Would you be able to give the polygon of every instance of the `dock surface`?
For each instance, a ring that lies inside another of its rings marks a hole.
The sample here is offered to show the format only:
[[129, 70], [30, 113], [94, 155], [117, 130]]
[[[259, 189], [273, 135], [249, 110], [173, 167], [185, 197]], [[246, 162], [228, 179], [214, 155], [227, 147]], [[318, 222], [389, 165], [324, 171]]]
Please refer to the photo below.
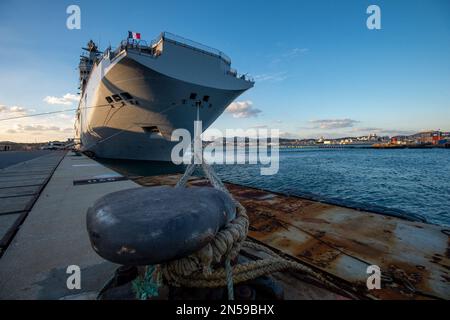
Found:
[[4, 169], [8, 167], [19, 163], [37, 158], [41, 156], [46, 155], [51, 153], [51, 151], [40, 150], [37, 150], [33, 151], [15, 151], [1, 152], [0, 155], [0, 169]]
[[[76, 156], [71, 152], [65, 155], [58, 152], [53, 153], [7, 169], [9, 173], [25, 176], [27, 178], [9, 178], [5, 170], [1, 176], [2, 183], [14, 186], [13, 191], [26, 193], [24, 185], [39, 186], [44, 182], [49, 172], [57, 166], [53, 174], [21, 225], [18, 231], [0, 259], [0, 299], [59, 299], [82, 298], [94, 299], [98, 291], [111, 276], [117, 266], [99, 257], [90, 246], [85, 219], [87, 210], [97, 199], [108, 193], [137, 186], [134, 182], [127, 180], [116, 181], [111, 178], [118, 177], [117, 173], [84, 156]], [[69, 265], [79, 266], [81, 270], [81, 290], [69, 290], [66, 284], [67, 278], [71, 275], [66, 273]], [[9, 210], [16, 210], [11, 204]], [[34, 192], [38, 189], [29, 189]]]
[[[362, 298], [377, 299], [450, 299], [450, 229], [439, 226], [417, 222], [413, 222], [394, 217], [351, 209], [238, 185], [226, 183], [226, 187], [247, 210], [250, 221], [249, 237], [254, 240], [292, 259], [307, 265], [325, 275], [335, 283]], [[165, 175], [135, 179], [139, 184], [147, 186], [166, 185], [174, 185], [182, 175]], [[367, 268], [373, 265], [379, 266], [382, 276], [382, 288], [378, 290], [368, 290], [366, 283], [368, 277]], [[209, 185], [208, 181], [199, 177], [192, 177], [188, 184], [192, 186], [202, 186]]]
[[[450, 299], [450, 230], [443, 227], [351, 209], [238, 185], [227, 183], [227, 187], [236, 199], [246, 207], [250, 220], [249, 238], [272, 249], [284, 256], [309, 266], [342, 288], [353, 293], [359, 298], [380, 299]], [[175, 185], [181, 175], [175, 174], [141, 177], [135, 177], [131, 180], [89, 158], [69, 153], [53, 152], [0, 170], [0, 194], [1, 200], [0, 231], [8, 233], [12, 225], [17, 224], [0, 258], [0, 299], [95, 299], [97, 293], [118, 266], [99, 257], [91, 247], [86, 229], [86, 211], [97, 199], [109, 193], [139, 186]], [[273, 275], [284, 285], [286, 299], [343, 299], [339, 293], [330, 291], [299, 273], [284, 272]], [[382, 288], [378, 290], [367, 290], [367, 266], [378, 265], [382, 273]], [[66, 283], [68, 277], [67, 268], [72, 265], [79, 266], [81, 270], [81, 290], [68, 290]], [[200, 177], [193, 177], [187, 182], [191, 186], [207, 186], [208, 182]], [[18, 225], [16, 220], [23, 212], [27, 213]]]
[[10, 152], [1, 154], [0, 161], [0, 165], [5, 166], [0, 172], [0, 258], [3, 253], [27, 216], [30, 210], [51, 177], [54, 171], [66, 153], [64, 152], [34, 151], [32, 152]]

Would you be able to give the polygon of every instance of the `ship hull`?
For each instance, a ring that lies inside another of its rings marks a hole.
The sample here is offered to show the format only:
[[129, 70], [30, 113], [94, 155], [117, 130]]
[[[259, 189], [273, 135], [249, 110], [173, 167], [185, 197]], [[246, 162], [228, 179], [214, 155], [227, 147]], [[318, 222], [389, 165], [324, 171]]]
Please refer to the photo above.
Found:
[[[204, 84], [192, 83], [160, 72], [145, 63], [141, 55], [138, 59], [127, 53], [108, 65], [100, 65], [94, 70], [85, 93], [82, 97], [80, 103], [79, 128], [79, 137], [81, 141], [81, 150], [102, 158], [166, 161], [171, 161], [171, 151], [176, 142], [171, 141], [172, 132], [176, 129], [182, 128], [188, 130], [193, 135], [194, 122], [197, 116], [197, 108], [204, 129], [208, 128], [224, 111], [227, 106], [247, 88], [215, 88], [207, 85], [207, 80]], [[119, 101], [108, 102], [107, 97], [111, 99], [115, 96]], [[149, 63], [153, 63], [154, 58], [147, 58]]]

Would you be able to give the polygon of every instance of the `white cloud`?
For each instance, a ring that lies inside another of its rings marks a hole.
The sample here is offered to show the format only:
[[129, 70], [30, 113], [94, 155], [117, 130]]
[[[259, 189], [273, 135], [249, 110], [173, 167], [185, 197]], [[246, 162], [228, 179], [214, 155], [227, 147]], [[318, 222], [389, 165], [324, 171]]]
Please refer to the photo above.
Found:
[[0, 114], [5, 117], [9, 117], [25, 115], [27, 113], [27, 109], [22, 107], [17, 106], [13, 106], [9, 107], [5, 105], [0, 105]]
[[73, 127], [69, 127], [67, 128], [61, 128], [60, 132], [61, 131], [65, 133], [73, 133], [74, 135], [75, 131]]
[[25, 108], [17, 106], [14, 106], [10, 108], [10, 111], [13, 112], [25, 112]]
[[62, 120], [64, 120], [64, 122], [69, 122], [74, 123], [76, 119], [76, 118], [72, 113], [68, 114], [64, 113], [60, 113], [62, 114], [58, 114], [56, 117]]
[[15, 128], [13, 130], [16, 132], [71, 132], [74, 130], [71, 128], [62, 128], [57, 126], [49, 125], [32, 124], [24, 125], [20, 124], [16, 124]]
[[294, 48], [283, 54], [284, 59], [285, 58], [291, 58], [296, 57], [309, 51], [309, 49], [307, 48]]
[[35, 124], [29, 125], [25, 125], [20, 124], [16, 125], [16, 131], [30, 131], [34, 132], [43, 131], [59, 131], [60, 129], [59, 127], [55, 126], [33, 125]]
[[353, 132], [379, 132], [384, 130], [384, 129], [376, 127], [356, 127], [351, 130]]
[[314, 126], [310, 129], [337, 129], [353, 127], [356, 123], [360, 122], [359, 121], [346, 118], [344, 119], [328, 119], [312, 120], [308, 121]]
[[388, 129], [373, 127], [364, 127], [358, 128], [360, 127], [356, 127], [351, 130], [351, 133], [365, 134], [374, 133], [378, 135], [394, 136], [399, 135], [411, 135], [418, 132], [418, 130], [406, 130], [392, 129]]
[[72, 105], [74, 101], [75, 102], [78, 102], [80, 98], [79, 97], [78, 95], [68, 93], [63, 96], [64, 97], [46, 96], [43, 100], [43, 101], [49, 104], [54, 105]]
[[[277, 56], [273, 58], [270, 64], [278, 69], [281, 63], [284, 67], [285, 70], [289, 63], [291, 63], [291, 60], [299, 56], [304, 54], [310, 50], [307, 48], [293, 48], [286, 51], [288, 52], [277, 54]], [[280, 82], [286, 80], [288, 77], [288, 73], [284, 71], [277, 72], [272, 72], [262, 73], [254, 76], [255, 81], [260, 82], [265, 82], [263, 81], [272, 82]]]
[[228, 106], [226, 110], [227, 112], [232, 114], [234, 118], [244, 118], [257, 117], [259, 113], [263, 112], [261, 110], [254, 107], [253, 106], [253, 102], [248, 100], [249, 101], [237, 101], [232, 103]]
[[0, 103], [0, 134], [0, 140], [20, 142], [43, 142], [53, 140], [65, 140], [70, 137], [74, 137], [74, 131], [73, 127], [74, 119], [73, 114], [57, 114], [45, 115], [37, 117], [25, 117], [36, 112], [35, 109], [18, 106], [8, 106]]
[[267, 73], [261, 74], [254, 76], [255, 81], [260, 82], [266, 81], [273, 82], [279, 82], [284, 80], [287, 79], [287, 73], [285, 72], [278, 72], [276, 73]]

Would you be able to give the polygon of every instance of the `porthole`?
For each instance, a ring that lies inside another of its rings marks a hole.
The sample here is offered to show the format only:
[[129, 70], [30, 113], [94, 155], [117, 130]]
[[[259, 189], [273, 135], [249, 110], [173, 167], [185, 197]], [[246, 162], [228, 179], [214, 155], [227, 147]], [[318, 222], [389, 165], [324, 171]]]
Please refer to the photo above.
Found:
[[145, 127], [142, 127], [143, 129], [146, 133], [159, 134], [160, 132], [160, 131], [157, 126], [149, 126]]
[[122, 99], [118, 94], [114, 94], [113, 96], [112, 94], [112, 98], [115, 99], [113, 100], [117, 102], [122, 100]]

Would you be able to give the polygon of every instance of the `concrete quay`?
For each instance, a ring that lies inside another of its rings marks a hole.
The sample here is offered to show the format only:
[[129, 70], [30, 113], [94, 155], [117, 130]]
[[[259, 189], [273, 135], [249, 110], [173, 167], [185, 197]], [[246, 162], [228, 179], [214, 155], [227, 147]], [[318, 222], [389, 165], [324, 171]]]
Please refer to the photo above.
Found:
[[[64, 154], [53, 152], [53, 153], [0, 170], [0, 189], [1, 213], [15, 211], [19, 213], [0, 215], [0, 231], [6, 232], [29, 205], [30, 210], [24, 217], [9, 244], [4, 248], [4, 252], [0, 260], [0, 299], [93, 299], [98, 291], [112, 274], [117, 266], [102, 259], [92, 250], [86, 229], [85, 217], [88, 207], [104, 194], [138, 186], [133, 182], [125, 179], [115, 172], [84, 156], [78, 156], [71, 152]], [[80, 266], [81, 272], [81, 289], [67, 289], [67, 279], [71, 274], [65, 273], [70, 265]], [[34, 203], [28, 202], [37, 195], [39, 196]]]

